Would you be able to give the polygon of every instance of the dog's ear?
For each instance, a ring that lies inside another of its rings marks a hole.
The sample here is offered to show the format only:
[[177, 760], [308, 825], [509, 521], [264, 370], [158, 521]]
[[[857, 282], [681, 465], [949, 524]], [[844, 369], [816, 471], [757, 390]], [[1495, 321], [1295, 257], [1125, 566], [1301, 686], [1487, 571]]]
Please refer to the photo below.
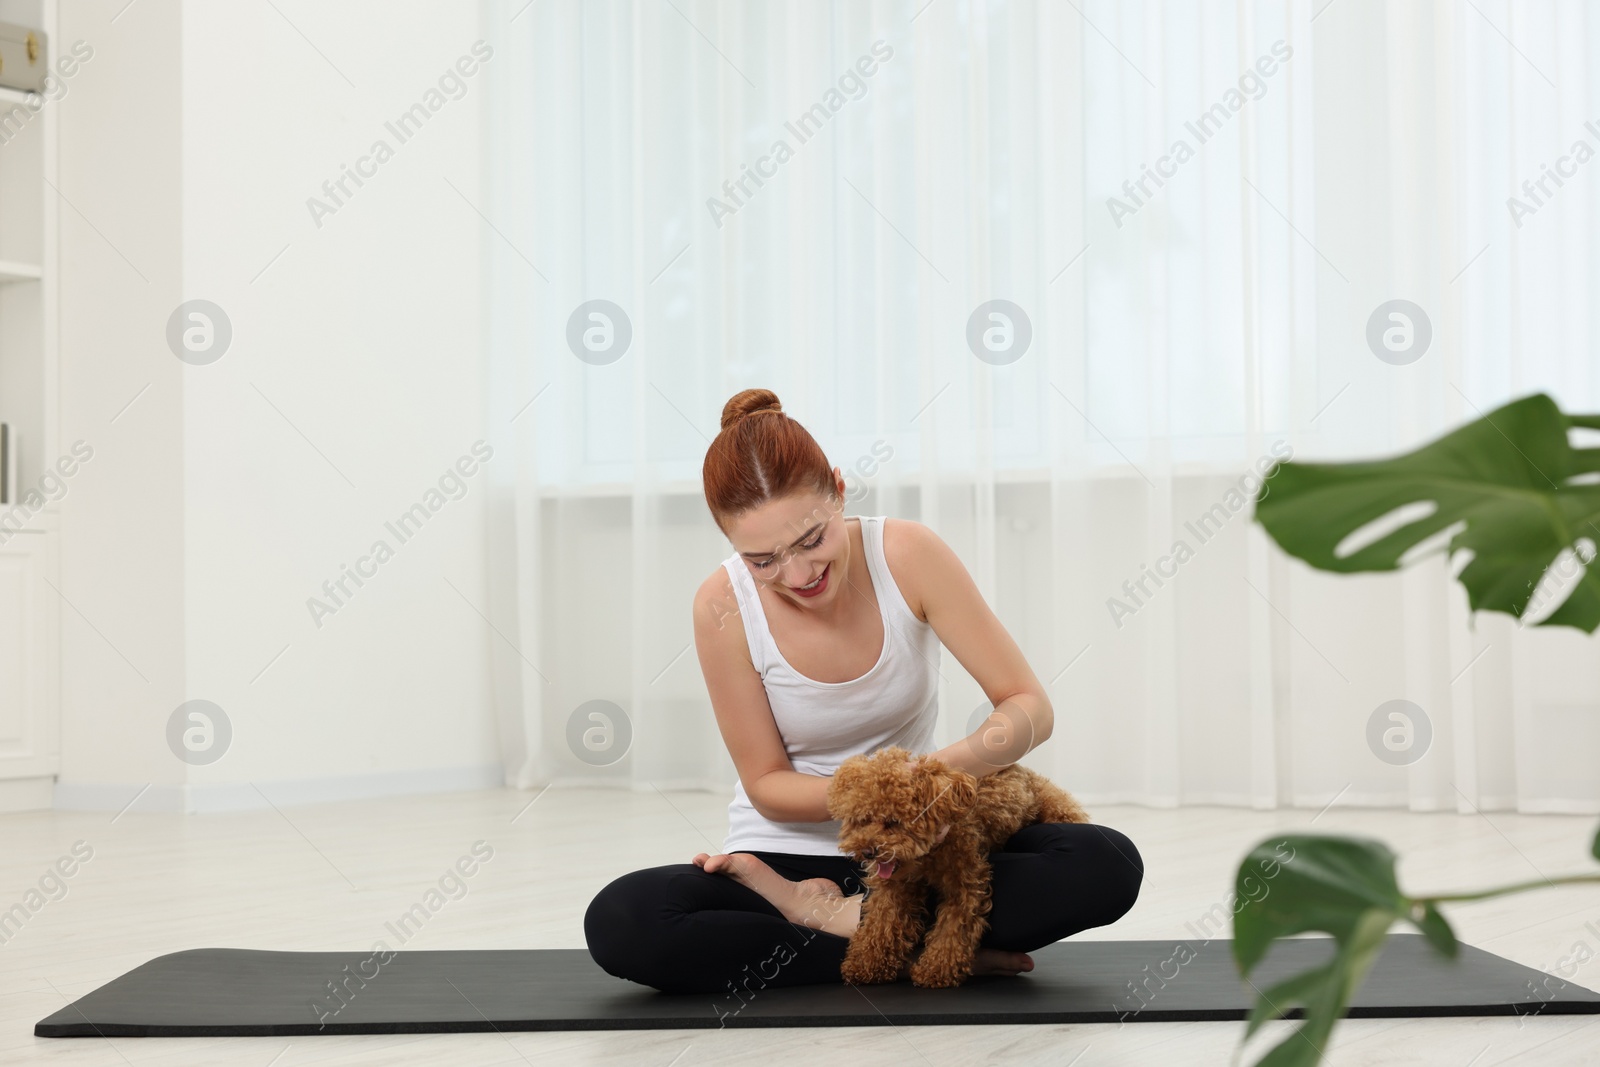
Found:
[[827, 790], [827, 806], [830, 818], [838, 820], [848, 818], [855, 806], [854, 797], [858, 794], [871, 769], [866, 756], [853, 756], [842, 762], [831, 778]]
[[956, 823], [975, 803], [977, 791], [977, 779], [968, 772], [933, 761], [939, 769], [929, 778], [932, 791], [927, 813], [937, 825]]

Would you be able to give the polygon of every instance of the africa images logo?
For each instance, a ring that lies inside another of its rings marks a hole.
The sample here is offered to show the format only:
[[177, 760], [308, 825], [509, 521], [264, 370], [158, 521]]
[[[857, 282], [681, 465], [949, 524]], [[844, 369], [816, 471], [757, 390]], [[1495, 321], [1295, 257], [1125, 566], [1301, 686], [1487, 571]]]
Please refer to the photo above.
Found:
[[748, 185], [753, 182], [757, 190], [777, 175], [780, 167], [795, 157], [798, 148], [823, 130], [824, 125], [850, 101], [861, 100], [868, 92], [867, 80], [894, 55], [894, 49], [881, 38], [872, 44], [869, 55], [863, 55], [837, 79], [837, 88], [829, 87], [820, 101], [807, 108], [796, 120], [784, 122], [785, 129], [795, 137], [794, 147], [785, 137], [774, 141], [768, 152], [755, 160], [754, 166], [742, 163], [740, 176], [723, 182], [722, 191], [725, 198], [709, 197], [706, 206], [717, 229], [722, 228], [724, 217], [733, 215], [753, 197], [754, 191]]
[[[1180, 167], [1197, 156], [1200, 148], [1222, 131], [1232, 117], [1240, 112], [1248, 102], [1261, 100], [1269, 89], [1267, 79], [1278, 71], [1280, 63], [1287, 63], [1293, 55], [1293, 48], [1280, 39], [1237, 78], [1237, 88], [1231, 86], [1223, 92], [1219, 101], [1203, 112], [1197, 119], [1185, 122], [1184, 127], [1194, 139], [1194, 144], [1182, 136], [1174, 141], [1167, 153], [1157, 158], [1154, 169], [1143, 163], [1139, 177], [1124, 181], [1122, 188], [1126, 200], [1113, 196], [1106, 200], [1112, 222], [1120, 229], [1125, 219], [1135, 214], [1155, 197], [1155, 193], [1177, 174]], [[1149, 188], [1152, 181], [1157, 189]]]
[[339, 175], [323, 182], [321, 199], [315, 195], [307, 198], [306, 205], [312, 221], [318, 230], [324, 226], [324, 217], [336, 215], [367, 182], [378, 175], [379, 167], [395, 157], [398, 148], [413, 138], [429, 120], [450, 102], [462, 99], [469, 90], [468, 80], [493, 57], [493, 48], [481, 39], [470, 46], [471, 55], [462, 55], [436, 79], [436, 85], [425, 90], [420, 99], [401, 112], [395, 119], [384, 123], [385, 130], [392, 136], [394, 143], [381, 136], [374, 139], [366, 153], [358, 157], [353, 166], [341, 163]]

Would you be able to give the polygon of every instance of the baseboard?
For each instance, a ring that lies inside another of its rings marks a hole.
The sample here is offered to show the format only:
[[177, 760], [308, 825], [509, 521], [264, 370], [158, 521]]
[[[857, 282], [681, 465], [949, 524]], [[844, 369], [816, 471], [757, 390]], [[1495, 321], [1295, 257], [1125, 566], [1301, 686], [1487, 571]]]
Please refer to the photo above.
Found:
[[[159, 784], [52, 783], [49, 777], [0, 780], [0, 812], [42, 810], [204, 814], [300, 806], [374, 798], [507, 788], [505, 771], [498, 763], [471, 767], [441, 768], [249, 783]], [[1097, 794], [1075, 793], [1091, 812], [1098, 805], [1171, 809], [1195, 806], [1261, 809], [1241, 795], [1219, 794], [1187, 796], [1181, 805], [1171, 798], [1153, 799], [1130, 790]], [[649, 782], [578, 775], [558, 777], [549, 786], [556, 789], [610, 788], [638, 792], [702, 791], [731, 794], [731, 786], [704, 778], [663, 779]], [[1600, 805], [1584, 800], [1538, 799], [1522, 802], [1521, 814], [1600, 814]], [[1409, 797], [1402, 794], [1346, 794], [1337, 798], [1339, 807], [1423, 811], [1409, 806]], [[1517, 811], [1513, 798], [1484, 797], [1478, 807], [1487, 811]], [[1327, 804], [1326, 797], [1295, 796], [1291, 807], [1321, 809]], [[1455, 807], [1446, 805], [1435, 810], [1454, 813]], [[523, 791], [537, 794], [541, 785]]]
[[55, 783], [52, 807], [57, 810], [200, 814], [260, 810], [374, 798], [504, 788], [505, 771], [500, 764], [429, 769], [249, 783], [185, 784], [117, 784]]
[[53, 775], [11, 779], [0, 779], [0, 813], [9, 813], [50, 809], [52, 800]]

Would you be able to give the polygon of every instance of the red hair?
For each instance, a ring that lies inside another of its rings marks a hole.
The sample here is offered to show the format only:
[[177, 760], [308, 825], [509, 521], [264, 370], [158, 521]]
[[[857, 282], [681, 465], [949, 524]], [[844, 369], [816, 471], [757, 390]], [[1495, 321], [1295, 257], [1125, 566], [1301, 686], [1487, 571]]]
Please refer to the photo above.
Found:
[[722, 411], [720, 432], [709, 447], [703, 464], [702, 479], [706, 501], [715, 521], [726, 535], [728, 522], [747, 511], [769, 501], [811, 490], [837, 498], [837, 486], [826, 456], [809, 431], [782, 411], [779, 399], [771, 390], [757, 388], [740, 391], [727, 401]]

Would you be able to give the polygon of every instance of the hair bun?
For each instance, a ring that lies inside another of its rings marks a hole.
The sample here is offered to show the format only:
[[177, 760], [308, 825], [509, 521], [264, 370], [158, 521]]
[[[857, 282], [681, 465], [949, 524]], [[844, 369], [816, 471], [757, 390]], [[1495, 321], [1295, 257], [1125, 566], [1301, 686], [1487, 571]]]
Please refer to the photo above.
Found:
[[743, 416], [765, 411], [782, 412], [781, 404], [776, 394], [767, 389], [755, 388], [745, 390], [732, 397], [723, 408], [720, 426], [725, 429]]

